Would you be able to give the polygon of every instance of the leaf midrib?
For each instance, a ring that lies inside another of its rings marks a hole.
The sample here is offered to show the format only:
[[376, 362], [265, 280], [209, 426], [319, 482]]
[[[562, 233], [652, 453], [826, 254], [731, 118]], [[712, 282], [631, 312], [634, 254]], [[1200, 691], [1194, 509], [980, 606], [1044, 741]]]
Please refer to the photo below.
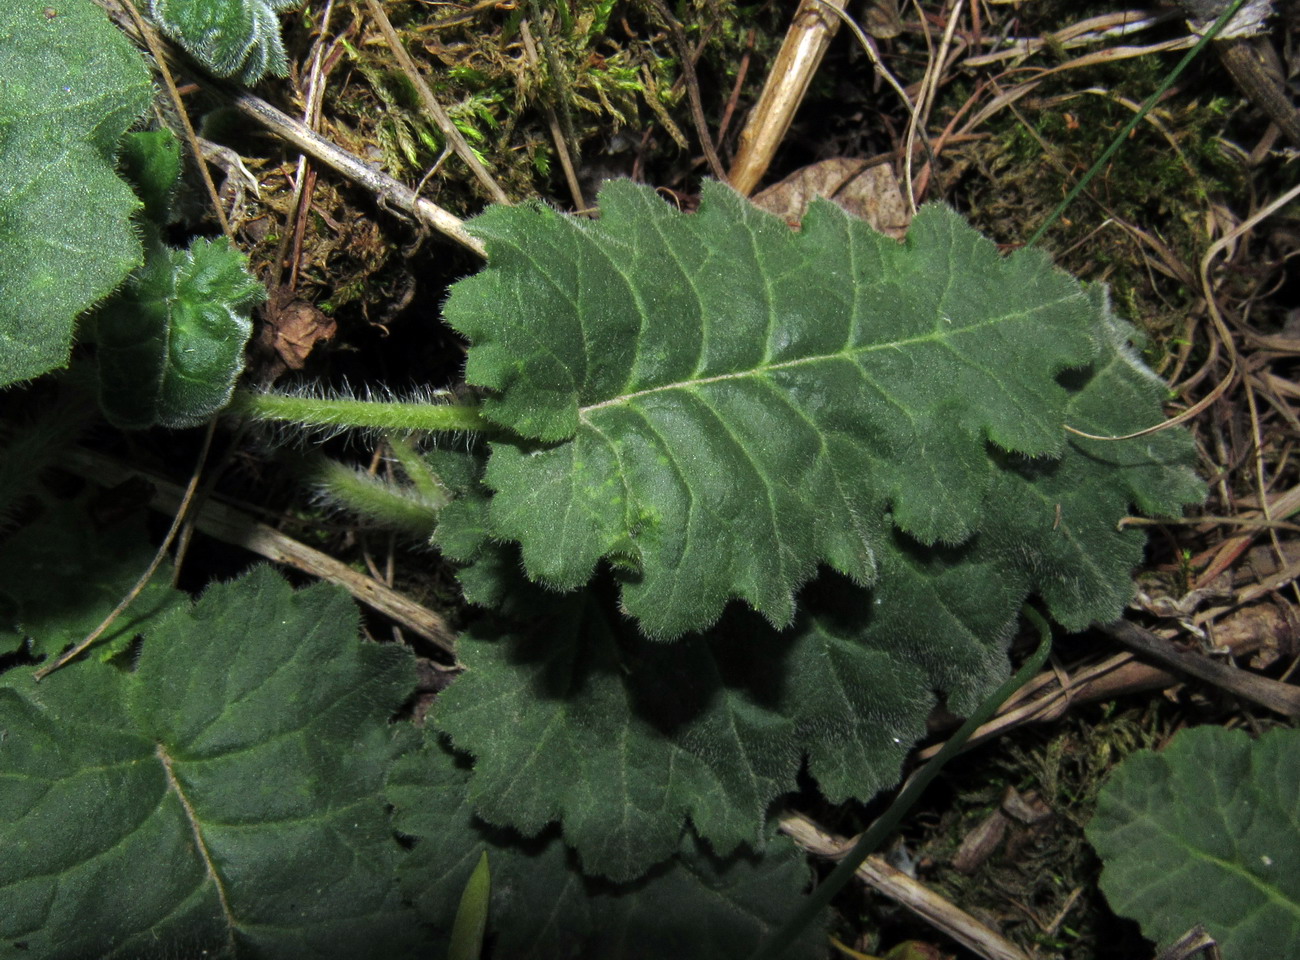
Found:
[[[600, 402], [578, 407], [579, 418], [586, 424], [591, 413], [604, 409], [629, 403], [645, 396], [676, 390], [690, 390], [716, 383], [755, 377], [763, 377], [772, 372], [836, 360], [848, 359], [852, 360], [859, 356], [888, 349], [899, 349], [929, 343], [943, 343], [959, 334], [964, 334], [1004, 323], [1015, 317], [1023, 318], [1025, 314], [1007, 314], [949, 331], [936, 329], [923, 335], [881, 343], [847, 348], [831, 353], [821, 354], [772, 363], [764, 363], [749, 369], [704, 377], [690, 378], [619, 395]], [[1062, 298], [1041, 307], [1054, 306], [1070, 298]]]

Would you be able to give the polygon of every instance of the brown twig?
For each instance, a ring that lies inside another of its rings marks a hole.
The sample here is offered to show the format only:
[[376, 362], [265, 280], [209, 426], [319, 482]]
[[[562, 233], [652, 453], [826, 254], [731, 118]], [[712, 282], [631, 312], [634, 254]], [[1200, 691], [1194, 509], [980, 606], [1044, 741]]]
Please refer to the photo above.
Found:
[[[199, 530], [223, 542], [241, 547], [268, 559], [341, 586], [359, 601], [390, 617], [405, 628], [429, 641], [450, 656], [455, 657], [455, 634], [442, 616], [381, 583], [359, 573], [333, 557], [308, 546], [216, 499], [208, 499], [196, 514], [195, 523]], [[74, 450], [62, 465], [82, 476], [99, 483], [116, 484], [136, 476], [144, 476], [156, 490], [149, 507], [162, 512], [171, 512], [184, 496], [180, 487], [164, 478], [120, 463], [108, 457], [82, 450]]]
[[1180, 672], [1193, 676], [1289, 717], [1300, 717], [1300, 688], [1292, 686], [1209, 659], [1203, 655], [1189, 651], [1134, 624], [1122, 619], [1101, 629], [1126, 646]]
[[150, 581], [165, 558], [191, 507], [213, 439], [216, 423], [215, 417], [208, 423], [200, 451], [187, 485], [177, 498], [172, 510], [173, 519], [169, 529], [150, 564], [132, 588], [107, 617], [86, 637], [51, 663], [35, 671], [34, 678], [39, 681], [78, 657], [99, 639], [141, 593]]
[[712, 173], [716, 178], [725, 182], [728, 176], [717, 154], [704, 112], [694, 61], [683, 27], [662, 0], [646, 0], [656, 11], [671, 34], [679, 55], [682, 71], [685, 78], [692, 118], [707, 162]]
[[[549, 128], [576, 210], [584, 210], [587, 206], [572, 160], [567, 140], [554, 107], [550, 102], [546, 101], [544, 106]], [[520, 21], [520, 32], [529, 65], [534, 69], [538, 68], [540, 62], [536, 45], [530, 28], [529, 21], [525, 19]]]

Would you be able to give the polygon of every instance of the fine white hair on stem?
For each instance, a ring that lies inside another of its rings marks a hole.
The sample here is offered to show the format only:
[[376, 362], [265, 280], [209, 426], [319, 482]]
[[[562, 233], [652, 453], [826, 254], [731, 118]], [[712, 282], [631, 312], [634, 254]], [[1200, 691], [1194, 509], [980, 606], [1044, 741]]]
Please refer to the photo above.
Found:
[[[300, 383], [251, 399], [244, 414], [249, 420], [266, 425], [270, 436], [282, 443], [322, 442], [346, 433], [374, 446], [390, 434], [424, 436], [441, 433], [464, 434], [467, 447], [473, 444], [477, 433], [473, 426], [479, 422], [471, 407], [458, 402], [457, 393], [450, 389], [420, 386], [398, 391], [383, 385], [366, 384], [355, 388], [345, 381], [338, 385], [326, 387], [313, 383]], [[452, 415], [450, 420], [440, 414], [443, 409], [450, 414], [453, 407], [459, 408], [462, 415]], [[274, 400], [280, 409], [265, 409], [266, 401]]]

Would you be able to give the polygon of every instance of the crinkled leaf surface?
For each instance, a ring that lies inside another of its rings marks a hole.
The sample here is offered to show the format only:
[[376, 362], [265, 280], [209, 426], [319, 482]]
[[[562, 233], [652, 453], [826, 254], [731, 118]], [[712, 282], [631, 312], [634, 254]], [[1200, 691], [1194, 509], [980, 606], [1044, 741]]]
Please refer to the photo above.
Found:
[[278, 14], [299, 5], [300, 0], [150, 0], [150, 15], [166, 35], [178, 43], [208, 69], [220, 77], [238, 76], [242, 83], [253, 85], [267, 73], [277, 76], [287, 75], [287, 61], [280, 32]]
[[265, 289], [247, 272], [244, 257], [222, 238], [215, 241], [196, 239], [187, 251], [169, 249], [157, 242], [148, 244], [146, 263], [97, 314], [96, 333], [99, 346], [100, 402], [109, 419], [122, 428], [144, 428], [156, 425], [180, 428], [201, 424], [227, 403], [244, 364], [244, 350], [252, 329], [250, 313], [253, 306], [265, 299]]
[[[727, 855], [741, 848], [762, 849], [770, 805], [795, 788], [803, 761], [831, 800], [871, 796], [897, 781], [902, 760], [922, 735], [939, 686], [963, 703], [1005, 674], [1003, 645], [1020, 598], [1000, 585], [994, 566], [915, 556], [897, 560], [886, 588], [871, 594], [844, 581], [819, 581], [795, 626], [779, 633], [754, 613], [734, 608], [712, 632], [667, 645], [647, 639], [614, 611], [608, 591], [594, 589], [559, 598], [535, 596], [524, 602], [534, 621], [529, 629], [487, 621], [462, 634], [459, 652], [469, 669], [439, 698], [434, 714], [436, 725], [476, 759], [468, 798], [482, 819], [533, 836], [557, 819], [586, 871], [625, 883], [675, 853], [688, 820], [714, 850]], [[909, 614], [920, 603], [934, 610], [924, 623]]]
[[41, 0], [17, 0], [0, 8], [0, 197], [0, 387], [37, 376], [67, 363], [76, 317], [116, 288], [141, 257], [140, 244], [130, 226], [130, 215], [140, 205], [126, 184], [115, 175], [113, 165], [119, 139], [148, 106], [151, 89], [148, 72], [138, 54], [92, 2], [74, 0], [52, 5]]
[[[514, 552], [490, 546], [490, 500], [472, 485], [442, 514], [438, 540], [450, 555], [469, 564], [460, 575], [469, 598], [517, 619], [480, 623], [464, 635], [459, 654], [471, 668], [439, 699], [434, 721], [476, 759], [469, 795], [483, 819], [533, 834], [555, 819], [589, 871], [627, 880], [672, 853], [686, 820], [719, 851], [761, 844], [764, 817], [774, 799], [794, 788], [802, 760], [828, 799], [867, 798], [896, 782], [903, 757], [921, 735], [937, 691], [957, 713], [968, 713], [1006, 676], [1005, 643], [1020, 603], [1029, 593], [1042, 593], [1065, 625], [1081, 629], [1101, 609], [1109, 620], [1129, 597], [1129, 571], [1141, 557], [1141, 532], [1115, 529], [1131, 503], [1166, 512], [1201, 497], [1201, 483], [1186, 465], [1193, 453], [1186, 434], [1165, 431], [1122, 444], [1071, 437], [1059, 459], [989, 458], [982, 511], [990, 528], [960, 546], [924, 545], [895, 528], [877, 546], [879, 573], [870, 591], [828, 577], [800, 595], [804, 612], [785, 632], [733, 609], [715, 630], [668, 645], [647, 640], [596, 591], [558, 597], [522, 579]], [[1161, 386], [1136, 360], [1125, 338], [1132, 332], [1105, 313], [1103, 293], [1089, 290], [1102, 317], [1098, 360], [1066, 379], [1066, 416], [1089, 434], [1124, 435], [1158, 420]]]
[[[828, 203], [814, 204], [798, 234], [719, 184], [706, 185], [698, 215], [675, 213], [647, 187], [616, 181], [601, 191], [602, 218], [594, 223], [540, 208], [493, 208], [472, 224], [488, 244], [490, 268], [456, 285], [444, 313], [472, 341], [466, 380], [492, 391], [483, 413], [518, 436], [494, 443], [487, 475], [492, 533], [518, 542], [530, 577], [563, 590], [585, 583], [602, 557], [622, 571], [622, 602], [649, 635], [671, 637], [714, 623], [729, 598], [742, 598], [780, 627], [793, 621], [795, 591], [822, 562], [863, 583], [874, 580], [895, 526], [922, 544], [960, 544], [992, 526], [987, 497], [1005, 459], [1062, 457], [1071, 394], [1062, 372], [1096, 365], [1107, 338], [1101, 302], [1031, 249], [1005, 258], [948, 208], [928, 207], [914, 221], [907, 245], [898, 245]], [[1095, 603], [1088, 617], [1113, 617], [1113, 607]], [[1159, 421], [1158, 403], [1134, 414]]]
[[1139, 920], [1146, 935], [1166, 945], [1200, 922], [1218, 942], [1225, 960], [1267, 960], [1294, 955], [1300, 935], [1300, 730], [1275, 729], [1253, 741], [1244, 731], [1202, 727], [1180, 732], [1162, 752], [1140, 751], [1123, 760], [1104, 787], [1086, 834], [1105, 864], [1100, 884], [1115, 911]]
[[95, 660], [77, 662], [38, 684], [20, 667], [0, 677], [0, 850], [0, 957], [82, 958], [191, 956], [391, 958], [409, 956], [412, 919], [401, 905], [393, 877], [401, 853], [392, 836], [381, 792], [395, 747], [389, 717], [414, 685], [411, 657], [403, 649], [358, 642], [358, 616], [350, 600], [329, 587], [296, 592], [266, 567], [231, 584], [214, 586], [194, 606], [174, 610], [148, 631], [133, 671]]
[[[132, 516], [101, 529], [82, 502], [51, 510], [7, 539], [0, 551], [0, 652], [11, 652], [27, 641], [34, 656], [53, 656], [90, 634], [134, 585], [154, 557], [155, 549], [146, 536], [143, 516]], [[169, 586], [169, 568], [163, 567], [103, 637], [96, 649], [106, 654], [122, 650], [139, 632], [146, 631], [174, 606], [186, 603], [186, 595]]]
[[[427, 919], [448, 931], [459, 896], [483, 851], [488, 850], [493, 874], [487, 932], [499, 956], [553, 960], [587, 957], [611, 960], [712, 960], [747, 957], [795, 909], [809, 874], [802, 857], [784, 837], [771, 840], [765, 857], [716, 859], [691, 837], [680, 837], [673, 859], [637, 883], [619, 886], [585, 877], [555, 833], [529, 842], [486, 825], [476, 817], [466, 794], [467, 770], [436, 742], [428, 742], [421, 752], [405, 755], [394, 768], [388, 791], [399, 830], [419, 840], [401, 868], [404, 889]], [[810, 959], [824, 955], [822, 931], [814, 923], [786, 956]]]

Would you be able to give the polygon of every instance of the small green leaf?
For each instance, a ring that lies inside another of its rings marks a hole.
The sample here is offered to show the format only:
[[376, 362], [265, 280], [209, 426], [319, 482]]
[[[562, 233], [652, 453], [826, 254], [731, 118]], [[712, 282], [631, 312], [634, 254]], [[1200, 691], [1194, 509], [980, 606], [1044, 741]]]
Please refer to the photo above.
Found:
[[488, 919], [491, 885], [488, 852], [485, 848], [463, 891], [453, 926], [448, 960], [478, 960], [481, 954]]
[[1200, 922], [1218, 942], [1225, 960], [1273, 960], [1294, 955], [1300, 930], [1300, 730], [1274, 729], [1253, 740], [1242, 730], [1202, 727], [1180, 732], [1163, 752], [1138, 751], [1120, 763], [1103, 789], [1086, 835], [1105, 863], [1100, 883], [1114, 911], [1138, 919], [1146, 936], [1166, 945]]
[[166, 35], [174, 40], [211, 72], [221, 77], [239, 76], [240, 81], [251, 86], [268, 73], [278, 76], [287, 76], [288, 64], [280, 32], [278, 13], [297, 7], [301, 0], [150, 0], [150, 15]]
[[113, 170], [120, 137], [146, 109], [151, 93], [149, 74], [137, 52], [89, 0], [17, 0], [0, 8], [0, 219], [0, 387], [34, 377], [67, 364], [76, 317], [114, 290], [141, 258], [140, 244], [129, 221], [140, 202]]
[[249, 317], [252, 307], [266, 298], [265, 289], [247, 273], [245, 258], [221, 238], [214, 241], [195, 239], [188, 251], [171, 250], [154, 241], [148, 245], [146, 264], [132, 276], [126, 287], [98, 312], [96, 327], [99, 352], [101, 406], [112, 422], [123, 428], [143, 428], [155, 425], [182, 428], [201, 424], [227, 404], [244, 363], [244, 348], [253, 329]]
[[[748, 957], [794, 907], [810, 876], [799, 851], [782, 836], [768, 840], [766, 856], [716, 859], [699, 840], [683, 836], [672, 860], [636, 883], [619, 887], [583, 876], [559, 839], [552, 834], [529, 842], [478, 821], [466, 796], [467, 770], [432, 736], [422, 750], [405, 755], [395, 766], [388, 788], [398, 830], [418, 840], [401, 868], [403, 888], [429, 922], [447, 931], [458, 897], [485, 850], [491, 855], [493, 875], [491, 905], [495, 954], [515, 960], [551, 960], [558, 957], [622, 960], [723, 960]], [[792, 960], [810, 960], [824, 956], [824, 934], [814, 925], [787, 955]]]
[[180, 141], [167, 129], [131, 132], [123, 141], [121, 164], [123, 174], [132, 185], [145, 206], [143, 213], [144, 218], [160, 228], [171, 221], [173, 212], [173, 200], [182, 172]]
[[393, 880], [401, 851], [392, 836], [381, 790], [397, 744], [388, 718], [415, 685], [410, 654], [401, 648], [358, 642], [358, 611], [342, 592], [320, 586], [296, 592], [266, 567], [238, 581], [211, 587], [195, 605], [173, 610], [148, 627], [134, 671], [92, 659], [74, 663], [37, 684], [25, 668], [0, 676], [0, 850], [0, 958], [40, 957], [44, 960], [141, 957], [408, 957], [416, 931]]

